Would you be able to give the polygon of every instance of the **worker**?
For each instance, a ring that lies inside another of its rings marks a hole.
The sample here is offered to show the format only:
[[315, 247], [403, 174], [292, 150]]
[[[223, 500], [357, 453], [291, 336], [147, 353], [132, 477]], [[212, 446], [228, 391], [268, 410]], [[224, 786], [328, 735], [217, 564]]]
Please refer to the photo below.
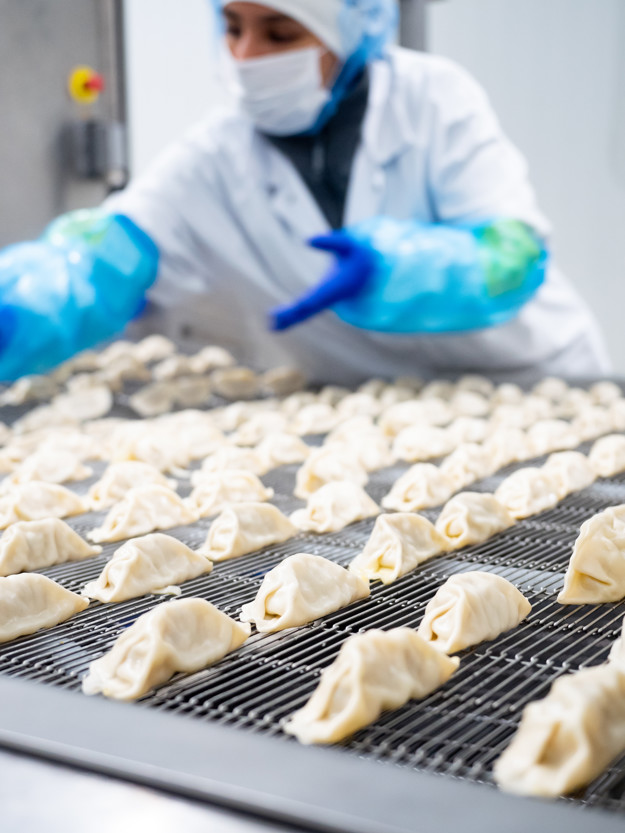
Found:
[[264, 0], [260, 3], [213, 0], [221, 31], [222, 77], [230, 93], [230, 105], [211, 114], [122, 193], [110, 197], [100, 209], [69, 214], [55, 221], [38, 242], [15, 245], [0, 255], [0, 379], [45, 370], [78, 351], [116, 334], [149, 303], [190, 334], [228, 343], [242, 357], [261, 365], [287, 359], [314, 379], [350, 384], [371, 376], [438, 375], [480, 370], [497, 379], [527, 379], [530, 375], [595, 376], [609, 370], [601, 335], [585, 305], [549, 256], [549, 226], [536, 204], [525, 161], [503, 133], [483, 91], [465, 71], [449, 60], [393, 46], [398, 18], [397, 0]]

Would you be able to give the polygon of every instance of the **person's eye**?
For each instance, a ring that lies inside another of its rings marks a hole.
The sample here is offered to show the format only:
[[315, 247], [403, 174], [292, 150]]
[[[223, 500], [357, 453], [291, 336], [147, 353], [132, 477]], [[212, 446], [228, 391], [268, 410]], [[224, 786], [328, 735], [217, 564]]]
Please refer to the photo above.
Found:
[[239, 38], [241, 35], [241, 28], [231, 24], [226, 27], [226, 35], [231, 38]]
[[268, 32], [268, 38], [271, 42], [276, 43], [283, 44], [287, 44], [295, 42], [298, 38], [298, 36], [291, 32], [276, 30]]

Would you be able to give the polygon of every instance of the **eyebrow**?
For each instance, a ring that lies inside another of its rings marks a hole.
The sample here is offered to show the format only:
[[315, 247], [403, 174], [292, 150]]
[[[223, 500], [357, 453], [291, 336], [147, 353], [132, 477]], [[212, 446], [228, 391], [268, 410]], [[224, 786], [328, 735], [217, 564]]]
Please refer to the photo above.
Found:
[[[260, 20], [264, 23], [295, 23], [295, 21], [290, 17], [286, 15], [278, 13], [268, 13], [268, 14], [260, 16]], [[240, 22], [241, 16], [237, 13], [231, 10], [225, 9], [223, 12], [224, 17], [231, 22]]]

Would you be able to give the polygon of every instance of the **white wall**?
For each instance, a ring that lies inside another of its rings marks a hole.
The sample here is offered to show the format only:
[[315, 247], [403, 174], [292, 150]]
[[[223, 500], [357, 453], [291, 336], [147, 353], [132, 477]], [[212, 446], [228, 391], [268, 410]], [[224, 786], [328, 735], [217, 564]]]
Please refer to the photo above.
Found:
[[[625, 0], [442, 0], [431, 4], [428, 14], [430, 50], [452, 57], [466, 66], [487, 88], [505, 129], [528, 157], [540, 201], [555, 226], [555, 249], [559, 262], [595, 310], [606, 333], [617, 370], [625, 375], [625, 126]], [[214, 82], [214, 44], [209, 0], [126, 0], [133, 172], [141, 172], [157, 152], [202, 116], [221, 95]]]

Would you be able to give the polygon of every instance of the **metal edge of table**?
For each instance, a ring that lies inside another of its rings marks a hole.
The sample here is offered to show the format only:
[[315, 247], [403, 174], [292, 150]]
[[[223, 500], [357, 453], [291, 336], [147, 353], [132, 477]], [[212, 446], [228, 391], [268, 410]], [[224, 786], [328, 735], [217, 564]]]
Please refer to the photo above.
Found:
[[88, 697], [35, 683], [0, 676], [0, 746], [145, 785], [267, 819], [333, 833], [450, 833], [462, 825], [463, 833], [522, 833], [534, 829], [586, 833], [590, 822], [598, 833], [622, 832], [622, 820], [618, 815], [571, 807], [564, 803], [512, 797], [482, 786], [403, 769], [393, 765], [360, 759], [335, 749], [304, 748], [295, 743], [152, 711], [146, 708]]

